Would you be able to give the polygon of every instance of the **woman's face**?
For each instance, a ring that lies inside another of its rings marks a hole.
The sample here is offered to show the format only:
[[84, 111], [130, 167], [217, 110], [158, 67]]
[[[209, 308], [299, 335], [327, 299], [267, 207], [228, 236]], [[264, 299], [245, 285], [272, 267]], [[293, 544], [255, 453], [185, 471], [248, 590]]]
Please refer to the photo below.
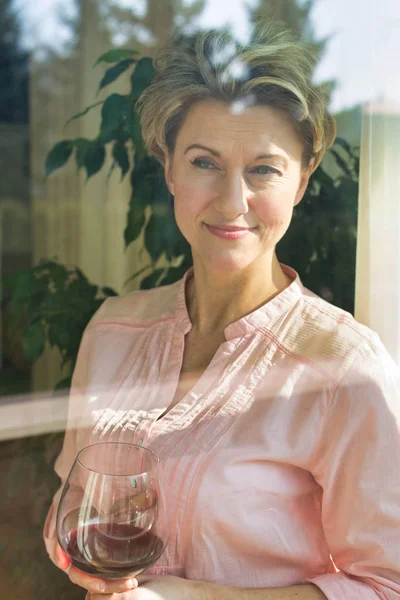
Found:
[[194, 261], [201, 261], [207, 269], [230, 271], [244, 269], [256, 261], [268, 260], [273, 256], [275, 247], [286, 231], [290, 223], [294, 206], [301, 200], [307, 185], [311, 169], [303, 170], [301, 164], [303, 145], [287, 116], [277, 109], [264, 106], [247, 107], [243, 112], [235, 113], [229, 105], [213, 100], [206, 100], [196, 104], [189, 113], [179, 131], [173, 155], [168, 157], [165, 165], [167, 184], [174, 197], [175, 214], [178, 226], [191, 246]]

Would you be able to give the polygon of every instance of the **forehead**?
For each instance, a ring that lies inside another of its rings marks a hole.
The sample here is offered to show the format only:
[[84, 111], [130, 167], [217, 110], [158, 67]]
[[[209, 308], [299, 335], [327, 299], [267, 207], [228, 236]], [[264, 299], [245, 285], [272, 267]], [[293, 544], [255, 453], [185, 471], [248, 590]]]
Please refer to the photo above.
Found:
[[298, 159], [303, 151], [303, 145], [299, 136], [292, 124], [289, 116], [275, 108], [258, 105], [244, 108], [241, 112], [236, 112], [235, 106], [214, 100], [200, 101], [192, 107], [182, 125], [178, 134], [176, 142], [177, 149], [195, 143], [212, 146], [219, 151], [239, 150], [260, 151], [278, 147], [291, 158]]

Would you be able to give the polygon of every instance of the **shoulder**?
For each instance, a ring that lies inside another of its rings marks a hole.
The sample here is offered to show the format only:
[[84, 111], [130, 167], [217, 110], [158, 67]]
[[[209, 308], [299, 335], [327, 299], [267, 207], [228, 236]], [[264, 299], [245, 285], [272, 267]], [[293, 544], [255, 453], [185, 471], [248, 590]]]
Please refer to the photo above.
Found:
[[329, 303], [304, 287], [294, 309], [281, 326], [278, 334], [289, 351], [310, 363], [327, 371], [333, 380], [340, 380], [347, 370], [366, 361], [385, 363], [391, 360], [378, 335], [366, 326], [360, 323], [349, 313], [340, 308]]
[[369, 328], [359, 322], [349, 313], [329, 303], [304, 288], [297, 304], [285, 326], [286, 332], [283, 338], [289, 352], [309, 368], [322, 374], [332, 385], [330, 394], [320, 396], [327, 418], [327, 428], [333, 413], [337, 416], [338, 421], [345, 426], [345, 421], [353, 419], [355, 423], [364, 418], [382, 419], [390, 425], [394, 415], [400, 424], [400, 370], [377, 334]]
[[182, 280], [172, 284], [148, 290], [139, 290], [120, 296], [111, 297], [106, 300], [92, 318], [87, 329], [90, 330], [100, 326], [124, 324], [129, 325], [150, 325], [155, 322], [165, 321], [174, 318], [177, 300], [182, 284]]

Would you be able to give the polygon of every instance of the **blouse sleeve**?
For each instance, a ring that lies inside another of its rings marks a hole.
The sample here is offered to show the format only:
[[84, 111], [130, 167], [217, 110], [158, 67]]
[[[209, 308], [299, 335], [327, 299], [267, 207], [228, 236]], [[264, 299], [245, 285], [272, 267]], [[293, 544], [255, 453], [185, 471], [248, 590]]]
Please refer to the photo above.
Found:
[[[73, 376], [69, 401], [68, 410], [67, 426], [64, 438], [62, 450], [55, 462], [55, 470], [61, 481], [60, 487], [54, 496], [49, 510], [46, 519], [43, 532], [45, 545], [48, 553], [52, 561], [55, 562], [55, 550], [57, 542], [56, 531], [56, 514], [63, 487], [77, 453], [77, 432], [79, 425], [79, 417], [84, 399], [84, 392], [86, 384], [87, 362], [87, 329], [82, 339]], [[76, 506], [79, 506], [82, 495], [82, 490], [77, 488], [74, 492], [76, 495]]]
[[322, 514], [323, 525], [329, 549], [338, 572], [316, 577], [308, 580], [319, 587], [329, 600], [400, 600], [400, 372], [378, 339], [373, 348], [369, 346], [363, 350], [338, 387], [331, 403], [327, 408], [312, 470], [313, 474], [323, 491]]

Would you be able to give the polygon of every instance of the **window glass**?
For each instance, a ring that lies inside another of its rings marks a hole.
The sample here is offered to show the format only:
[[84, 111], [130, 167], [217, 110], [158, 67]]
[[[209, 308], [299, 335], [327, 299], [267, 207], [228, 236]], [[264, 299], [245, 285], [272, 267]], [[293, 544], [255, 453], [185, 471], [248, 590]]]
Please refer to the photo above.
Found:
[[[104, 151], [98, 132], [112, 126], [113, 110], [120, 110], [118, 97], [105, 120], [103, 111], [110, 94], [125, 96], [130, 90], [134, 59], [153, 57], [174, 29], [190, 34], [200, 30], [229, 26], [238, 40], [247, 41], [253, 22], [268, 15], [284, 23], [316, 50], [314, 81], [326, 88], [337, 123], [337, 140], [314, 177], [304, 199], [295, 210], [291, 228], [278, 247], [278, 259], [296, 269], [305, 285], [327, 300], [386, 331], [393, 355], [399, 352], [400, 264], [391, 263], [395, 276], [389, 292], [391, 317], [362, 305], [373, 287], [385, 291], [389, 274], [379, 268], [400, 254], [398, 246], [381, 256], [375, 249], [390, 239], [396, 244], [400, 218], [398, 205], [372, 213], [383, 215], [379, 231], [366, 236], [356, 261], [360, 183], [376, 197], [398, 197], [397, 167], [395, 162], [399, 125], [400, 76], [398, 71], [400, 6], [396, 0], [229, 0], [229, 8], [219, 0], [0, 0], [0, 271], [1, 275], [0, 386], [0, 488], [7, 491], [0, 498], [0, 583], [6, 598], [55, 598], [83, 597], [48, 561], [41, 541], [43, 520], [58, 481], [53, 472], [53, 462], [60, 449], [65, 422], [68, 387], [83, 328], [105, 297], [168, 281], [168, 265], [182, 273], [187, 266], [181, 255], [171, 258], [163, 242], [151, 241], [151, 232], [133, 235], [130, 173], [120, 177], [126, 161], [130, 172], [133, 167], [132, 145], [127, 144], [127, 152], [110, 142]], [[134, 49], [138, 54], [124, 56], [128, 62], [118, 72], [109, 72], [116, 63], [96, 60], [110, 49]], [[358, 282], [359, 295], [356, 301], [356, 278], [372, 269], [373, 264], [379, 281], [363, 278]], [[363, 218], [373, 218], [369, 203], [363, 205]], [[152, 208], [143, 211], [143, 224], [151, 221]], [[62, 141], [55, 155], [49, 163], [49, 151]], [[74, 117], [91, 106], [85, 115]]]

